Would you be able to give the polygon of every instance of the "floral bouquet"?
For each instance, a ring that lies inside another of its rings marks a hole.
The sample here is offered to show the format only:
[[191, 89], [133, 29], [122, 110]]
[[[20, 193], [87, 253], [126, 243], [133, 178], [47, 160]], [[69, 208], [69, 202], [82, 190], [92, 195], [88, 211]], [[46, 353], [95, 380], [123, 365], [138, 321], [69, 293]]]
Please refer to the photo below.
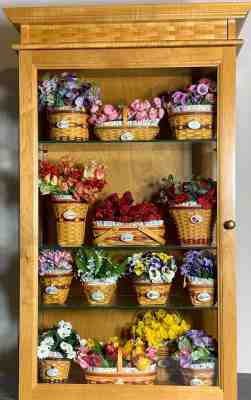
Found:
[[128, 273], [133, 278], [134, 286], [136, 291], [138, 303], [143, 305], [148, 304], [164, 304], [167, 302], [169, 295], [172, 281], [175, 275], [177, 268], [175, 262], [174, 257], [165, 253], [156, 253], [151, 251], [143, 253], [136, 253], [129, 257], [126, 261]]
[[131, 192], [127, 191], [120, 197], [116, 192], [107, 197], [97, 209], [95, 214], [94, 231], [95, 244], [100, 245], [117, 245], [122, 244], [143, 245], [147, 244], [156, 245], [165, 243], [164, 236], [164, 222], [159, 211], [157, 206], [149, 202], [144, 202], [135, 204]]
[[207, 335], [203, 330], [191, 330], [177, 339], [177, 350], [172, 357], [178, 361], [184, 378], [185, 384], [190, 385], [212, 385], [214, 380], [217, 355], [217, 346], [216, 342], [212, 337]]
[[39, 271], [41, 294], [43, 303], [48, 304], [63, 304], [66, 302], [69, 292], [71, 283], [73, 276], [73, 260], [71, 255], [69, 252], [62, 250], [54, 250], [46, 249], [40, 251], [39, 258]]
[[210, 178], [206, 179], [204, 178], [192, 179], [188, 181], [179, 182], [171, 175], [166, 179], [162, 179], [158, 196], [158, 201], [169, 206], [170, 213], [177, 227], [178, 234], [181, 244], [188, 245], [206, 245], [210, 244], [212, 231], [213, 219], [213, 209], [216, 204], [216, 182]]
[[80, 347], [82, 342], [78, 334], [72, 328], [71, 324], [62, 320], [57, 323], [54, 327], [40, 334], [38, 341], [37, 355], [40, 362], [40, 376], [43, 382], [53, 383], [66, 381], [69, 374], [70, 362], [76, 358], [76, 352]]
[[213, 138], [213, 127], [214, 123], [213, 118], [213, 113], [215, 106], [217, 97], [216, 96], [217, 86], [215, 82], [209, 79], [202, 78], [197, 83], [189, 85], [187, 88], [169, 93], [167, 104], [167, 108], [169, 116], [169, 122], [171, 130], [178, 140], [209, 139]]
[[77, 275], [82, 283], [84, 291], [88, 301], [91, 304], [107, 304], [111, 303], [116, 289], [116, 283], [119, 277], [123, 275], [123, 267], [115, 262], [102, 250], [80, 248], [76, 253], [75, 261], [77, 269]]
[[90, 339], [86, 341], [85, 345], [81, 346], [77, 353], [77, 362], [81, 368], [85, 370], [85, 376], [87, 383], [149, 383], [153, 381], [155, 377], [156, 350], [150, 347], [146, 347], [143, 341], [139, 339], [130, 339], [125, 342], [121, 341], [118, 337], [112, 337], [106, 342], [101, 342], [94, 339]]
[[102, 139], [100, 140], [151, 140], [156, 136], [159, 130], [158, 126], [165, 113], [162, 99], [158, 97], [155, 97], [151, 100], [143, 100], [137, 99], [131, 102], [127, 108], [120, 105], [116, 106], [109, 104], [104, 105], [98, 104], [100, 105], [95, 104], [91, 109], [91, 113], [92, 115], [89, 121], [91, 123], [96, 127], [95, 130], [96, 135]]
[[213, 305], [214, 301], [214, 291], [216, 272], [216, 259], [215, 255], [210, 252], [206, 250], [199, 251], [191, 250], [185, 254], [182, 264], [180, 268], [181, 275], [185, 276], [184, 277], [184, 286], [188, 285], [188, 290], [192, 304], [196, 306], [206, 305], [204, 306]]

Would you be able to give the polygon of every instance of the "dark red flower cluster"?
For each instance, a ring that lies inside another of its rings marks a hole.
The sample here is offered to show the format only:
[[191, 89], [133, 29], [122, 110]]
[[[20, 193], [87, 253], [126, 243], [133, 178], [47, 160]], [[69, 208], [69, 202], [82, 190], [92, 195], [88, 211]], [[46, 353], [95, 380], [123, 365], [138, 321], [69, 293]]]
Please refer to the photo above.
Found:
[[152, 203], [143, 201], [145, 202], [139, 203], [134, 205], [134, 200], [130, 191], [126, 191], [120, 199], [119, 195], [117, 193], [113, 193], [105, 199], [100, 207], [96, 210], [95, 219], [97, 220], [122, 222], [126, 223], [144, 221], [142, 222], [157, 220], [161, 220], [162, 218], [158, 209], [156, 205]]

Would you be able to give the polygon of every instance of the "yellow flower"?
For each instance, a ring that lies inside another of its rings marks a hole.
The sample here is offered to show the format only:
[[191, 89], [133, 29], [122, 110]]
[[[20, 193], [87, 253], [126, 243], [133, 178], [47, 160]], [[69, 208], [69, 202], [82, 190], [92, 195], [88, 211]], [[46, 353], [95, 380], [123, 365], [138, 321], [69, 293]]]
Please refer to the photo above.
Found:
[[128, 340], [124, 346], [123, 347], [123, 354], [127, 356], [131, 354], [134, 346], [133, 341], [134, 340]]
[[89, 349], [91, 349], [95, 347], [95, 343], [94, 339], [88, 339], [87, 341], [87, 345]]
[[138, 260], [137, 260], [135, 264], [134, 271], [137, 276], [143, 275], [142, 274], [144, 271], [144, 267], [143, 263]]
[[109, 344], [113, 344], [115, 348], [118, 348], [120, 343], [119, 337], [115, 336], [114, 337], [110, 337], [107, 342]]
[[140, 370], [142, 371], [148, 369], [150, 367], [151, 363], [151, 362], [148, 358], [141, 356], [140, 356], [137, 361], [136, 363], [136, 367]]
[[161, 309], [156, 312], [156, 318], [159, 320], [165, 319], [164, 318], [166, 315], [166, 311], [162, 309]]

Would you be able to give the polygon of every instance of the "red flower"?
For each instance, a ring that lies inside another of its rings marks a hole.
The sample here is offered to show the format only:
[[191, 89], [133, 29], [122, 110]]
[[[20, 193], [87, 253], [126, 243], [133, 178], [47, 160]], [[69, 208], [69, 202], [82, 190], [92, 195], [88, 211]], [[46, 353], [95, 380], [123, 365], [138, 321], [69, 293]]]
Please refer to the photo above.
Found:
[[184, 193], [177, 195], [175, 195], [174, 200], [176, 204], [178, 204], [188, 201], [189, 199], [188, 195]]

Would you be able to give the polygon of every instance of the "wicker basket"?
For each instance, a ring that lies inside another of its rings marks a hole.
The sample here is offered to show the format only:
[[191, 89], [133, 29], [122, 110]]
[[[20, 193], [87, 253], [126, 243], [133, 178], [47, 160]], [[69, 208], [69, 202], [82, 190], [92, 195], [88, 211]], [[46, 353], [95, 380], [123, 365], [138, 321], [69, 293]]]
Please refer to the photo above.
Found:
[[68, 380], [71, 363], [71, 361], [67, 359], [45, 359], [39, 361], [39, 366], [40, 378], [42, 382], [47, 383], [63, 383], [67, 381]]
[[158, 283], [144, 282], [135, 280], [134, 283], [134, 287], [136, 292], [137, 298], [138, 303], [141, 305], [163, 305], [167, 303], [168, 301], [169, 296], [171, 287], [171, 284], [167, 283]]
[[73, 275], [72, 273], [67, 273], [69, 274], [59, 275], [53, 274], [47, 275], [40, 277], [40, 284], [42, 300], [42, 303], [47, 304], [64, 304], [67, 300]]
[[112, 303], [113, 299], [116, 289], [116, 283], [107, 283], [103, 282], [101, 283], [91, 282], [87, 282], [83, 284], [83, 290], [89, 304], [93, 304], [93, 305], [97, 304], [104, 305]]
[[62, 141], [87, 141], [89, 138], [88, 124], [87, 122], [89, 115], [85, 112], [70, 110], [54, 110], [48, 113], [48, 119], [50, 134], [50, 138], [55, 140]]
[[85, 221], [88, 208], [88, 205], [84, 203], [73, 201], [60, 201], [53, 199], [53, 208], [56, 216], [57, 224], [57, 240], [59, 245], [63, 247], [77, 247], [82, 245], [84, 241], [85, 227]]
[[170, 113], [169, 114], [169, 124], [172, 132], [176, 139], [181, 140], [211, 139], [213, 136], [213, 120], [214, 116], [213, 111], [213, 107], [209, 105], [193, 105], [191, 106], [183, 107], [182, 111], [177, 108]]
[[181, 245], [191, 246], [196, 245], [210, 245], [212, 238], [212, 223], [213, 209], [204, 209], [197, 207], [170, 207], [170, 213], [173, 218], [177, 228], [179, 238]]
[[190, 386], [210, 386], [214, 385], [215, 375], [215, 364], [213, 363], [208, 363], [208, 366], [204, 368], [202, 364], [197, 364], [199, 365], [194, 364], [191, 368], [181, 368], [181, 372], [184, 380], [185, 385]]
[[197, 306], [209, 306], [214, 304], [214, 294], [215, 290], [214, 285], [214, 279], [209, 279], [189, 278], [187, 284], [189, 294], [192, 305]]
[[100, 140], [105, 141], [149, 141], [155, 139], [159, 132], [159, 120], [155, 120], [154, 122], [146, 121], [141, 122], [135, 121], [128, 121], [128, 108], [124, 107], [123, 110], [123, 121], [116, 121], [108, 122], [94, 128], [94, 133]]
[[130, 245], [135, 246], [143, 246], [147, 245], [154, 246], [164, 245], [166, 241], [165, 238], [165, 230], [164, 221], [160, 220], [155, 224], [138, 222], [132, 223], [115, 223], [112, 221], [94, 221], [93, 226], [94, 244], [100, 246], [126, 246]]
[[156, 376], [155, 365], [153, 369], [146, 372], [144, 371], [140, 371], [135, 368], [123, 368], [122, 355], [122, 351], [119, 347], [118, 352], [117, 368], [108, 369], [104, 368], [93, 368], [86, 371], [85, 375], [85, 379], [87, 383], [96, 384], [125, 384], [153, 384], [155, 380]]

